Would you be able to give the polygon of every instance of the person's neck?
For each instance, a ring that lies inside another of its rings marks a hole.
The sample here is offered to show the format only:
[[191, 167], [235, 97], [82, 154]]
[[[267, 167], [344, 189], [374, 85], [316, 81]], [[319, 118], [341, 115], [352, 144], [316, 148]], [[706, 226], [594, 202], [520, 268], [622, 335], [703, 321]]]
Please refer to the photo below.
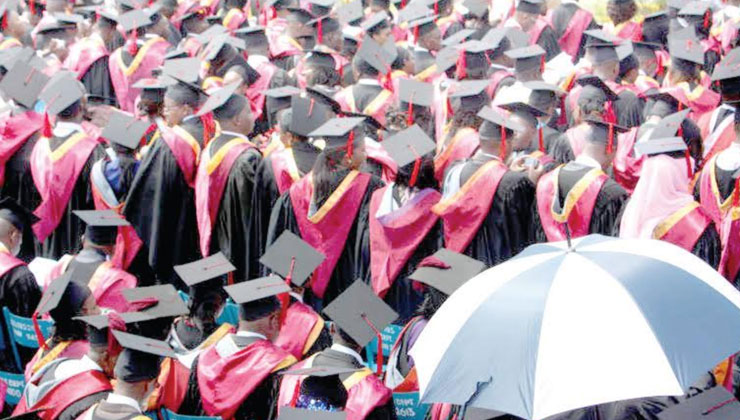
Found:
[[82, 114], [81, 112], [80, 114], [72, 118], [67, 119], [59, 118], [58, 116], [58, 123], [66, 123], [79, 124], [83, 121]]
[[495, 157], [500, 156], [500, 143], [494, 144], [487, 144], [481, 143], [478, 151], [476, 154], [476, 158], [479, 160], [489, 160]]
[[238, 331], [249, 332], [259, 334], [269, 338], [269, 334], [265, 330], [260, 324], [259, 321], [255, 322], [246, 321], [240, 320], [238, 326]]
[[132, 399], [136, 401], [141, 401], [146, 395], [146, 386], [140, 383], [130, 383], [119, 380], [115, 380], [113, 387], [113, 392], [118, 395], [124, 396]]

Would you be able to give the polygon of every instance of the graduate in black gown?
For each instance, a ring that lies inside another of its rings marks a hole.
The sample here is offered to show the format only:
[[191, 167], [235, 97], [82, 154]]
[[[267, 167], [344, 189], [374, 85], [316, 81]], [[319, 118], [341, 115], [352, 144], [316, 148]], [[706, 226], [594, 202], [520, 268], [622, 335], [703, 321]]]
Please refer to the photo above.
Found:
[[[584, 9], [576, 2], [562, 2], [552, 10], [551, 23], [556, 39], [560, 40], [563, 36], [566, 30], [570, 28], [571, 23], [573, 17], [580, 9]], [[573, 57], [573, 62], [577, 63], [585, 54], [586, 36], [581, 35], [581, 37], [575, 57]], [[586, 30], [597, 29], [599, 26], [592, 18], [591, 21], [585, 29]]]
[[[503, 161], [507, 158], [507, 138], [510, 143], [515, 131], [524, 131], [523, 127], [499, 109], [484, 108], [479, 114], [484, 120], [479, 130], [480, 148], [472, 158], [460, 162], [448, 169], [443, 188], [442, 206], [450, 206], [440, 208], [445, 225], [446, 239], [445, 247], [483, 262], [489, 267], [505, 261], [518, 253], [533, 242], [533, 237], [530, 210], [534, 200], [535, 186], [525, 173], [508, 170]], [[470, 195], [482, 197], [471, 202], [474, 211], [460, 203], [458, 210], [452, 208]], [[454, 229], [460, 223], [462, 231]], [[477, 215], [474, 221], [470, 214]]]
[[[208, 202], [205, 206], [196, 205], [199, 219], [209, 214], [216, 217], [208, 223], [199, 223], [201, 251], [204, 257], [220, 251], [237, 267], [234, 276], [235, 281], [243, 281], [251, 278], [256, 269], [250, 268], [249, 263], [255, 259], [251, 254], [257, 250], [255, 246], [257, 242], [249, 235], [249, 226], [253, 216], [253, 207], [249, 205], [253, 195], [255, 183], [255, 174], [261, 160], [261, 154], [257, 148], [246, 136], [254, 128], [254, 120], [247, 98], [234, 93], [235, 86], [231, 85], [214, 92], [201, 109], [200, 114], [212, 111], [216, 120], [220, 126], [220, 130], [204, 149], [201, 158], [199, 174], [196, 180], [196, 199], [197, 203]], [[220, 162], [216, 162], [216, 155], [226, 153]], [[222, 191], [220, 196], [212, 191]]]
[[[354, 127], [362, 122], [362, 118], [343, 118], [346, 124], [355, 124], [349, 129], [330, 130], [338, 123], [337, 119], [330, 120], [310, 135], [327, 140], [327, 145], [317, 159], [311, 174], [292, 186], [290, 190], [282, 195], [275, 204], [270, 220], [267, 237], [267, 245], [271, 244], [285, 229], [293, 232], [324, 253], [334, 255], [336, 263], [331, 271], [324, 273], [317, 291], [316, 277], [312, 289], [307, 291], [305, 299], [308, 304], [320, 308], [321, 302], [328, 303], [348, 287], [355, 278], [367, 278], [370, 262], [370, 255], [363, 251], [361, 244], [368, 241], [369, 229], [368, 223], [370, 198], [375, 190], [383, 186], [382, 180], [370, 175], [357, 172], [364, 160], [364, 135]], [[326, 237], [331, 237], [335, 228], [329, 228], [332, 224], [345, 225], [349, 228], [344, 241], [338, 239], [334, 248], [326, 248], [325, 244], [313, 243], [301, 234], [300, 223], [306, 228], [331, 229], [319, 232]], [[320, 210], [324, 224], [314, 225], [308, 218], [316, 215]], [[339, 202], [327, 202], [330, 196], [344, 192]], [[306, 210], [297, 210], [293, 197], [302, 207]], [[344, 181], [348, 176], [352, 177], [352, 182]]]
[[[111, 105], [115, 105], [116, 101], [115, 92], [111, 80], [109, 65], [108, 54], [93, 62], [80, 79], [89, 94], [94, 96], [111, 99]], [[113, 51], [123, 44], [123, 40], [120, 34], [116, 29], [117, 23], [113, 14], [104, 11], [98, 14], [100, 15], [92, 28], [92, 32], [86, 39], [77, 41], [80, 43], [86, 43], [101, 42], [107, 52]]]
[[516, 11], [514, 15], [511, 19], [515, 20], [519, 27], [524, 31], [528, 33], [532, 30], [533, 26], [545, 26], [541, 30], [538, 37], [530, 42], [541, 46], [546, 52], [546, 62], [560, 54], [561, 50], [555, 32], [544, 16], [546, 9], [543, 2], [535, 0], [523, 0], [517, 3]]
[[[182, 289], [183, 285], [173, 270], [173, 266], [198, 259], [198, 236], [193, 189], [189, 183], [194, 181], [194, 173], [186, 174], [179, 165], [174, 153], [179, 151], [171, 149], [166, 142], [157, 140], [152, 146], [141, 163], [133, 182], [122, 213], [136, 230], [144, 245], [141, 252], [145, 252], [150, 266], [154, 271], [158, 281], [165, 283], [171, 283]], [[182, 122], [183, 116], [191, 114], [200, 102], [200, 90], [179, 81], [168, 88], [165, 94], [165, 114], [170, 124]], [[183, 130], [190, 134], [196, 139], [198, 148], [203, 145], [202, 124], [199, 118], [191, 115], [186, 123], [176, 135], [180, 136]], [[186, 151], [190, 146], [183, 141], [180, 147]]]
[[[613, 135], [609, 136], [608, 124], [589, 118], [590, 130], [586, 137], [584, 150], [575, 160], [547, 174], [539, 180], [533, 211], [532, 223], [535, 230], [535, 240], [541, 242], [566, 239], [566, 233], [563, 224], [567, 221], [570, 234], [574, 237], [596, 233], [613, 237], [618, 232], [619, 216], [628, 197], [627, 192], [612, 179], [606, 176], [603, 171], [611, 166], [616, 150], [615, 142], [617, 133], [626, 129], [617, 126], [613, 126]], [[593, 199], [593, 207], [581, 206], [581, 213], [572, 214], [574, 207], [564, 208], [568, 195], [571, 202], [578, 201], [589, 202]], [[602, 183], [595, 198], [591, 197], [595, 192], [586, 187], [574, 191], [574, 186], [589, 174], [591, 179], [583, 180], [586, 186], [596, 182]]]

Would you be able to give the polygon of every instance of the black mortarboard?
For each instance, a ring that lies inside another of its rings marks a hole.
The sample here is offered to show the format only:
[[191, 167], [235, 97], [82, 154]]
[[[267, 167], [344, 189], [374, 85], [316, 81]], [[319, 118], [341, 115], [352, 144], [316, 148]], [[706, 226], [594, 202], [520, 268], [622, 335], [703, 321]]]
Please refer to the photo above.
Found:
[[651, 156], [661, 154], [669, 154], [677, 152], [684, 152], [687, 148], [686, 144], [681, 137], [668, 137], [666, 138], [657, 138], [639, 142], [634, 147], [636, 152], [642, 155], [646, 155]]
[[[476, 115], [486, 121], [493, 124], [498, 128], [502, 126], [508, 130], [522, 132], [527, 128], [510, 119], [503, 109], [486, 106]], [[500, 134], [497, 133], [492, 136], [497, 138]]]
[[435, 62], [437, 69], [439, 73], [445, 72], [452, 67], [456, 65], [458, 59], [460, 54], [458, 46], [448, 46], [438, 51], [435, 58]]
[[200, 61], [198, 58], [182, 58], [178, 59], [172, 59], [163, 62], [163, 75], [171, 77], [181, 82], [190, 83], [197, 83], [199, 77]]
[[529, 45], [529, 35], [521, 30], [520, 28], [514, 27], [505, 28], [506, 37], [510, 43], [510, 47], [514, 49], [519, 48], [525, 47]]
[[676, 112], [680, 105], [684, 110], [689, 108], [688, 104], [683, 103], [679, 97], [675, 94], [673, 88], [667, 89], [655, 90], [647, 92], [646, 97], [653, 100], [655, 104], [659, 102], [669, 106], [672, 112]]
[[408, 22], [408, 27], [413, 30], [415, 34], [422, 36], [433, 30], [433, 29], [437, 27], [436, 20], [436, 16], [428, 16], [430, 17], [425, 17]]
[[350, 366], [312, 366], [314, 367], [293, 369], [286, 370], [279, 372], [279, 375], [288, 376], [292, 376], [296, 375], [300, 376], [321, 377], [325, 377], [334, 376], [357, 372], [363, 368], [359, 368]]
[[[265, 103], [266, 108], [271, 119], [279, 110], [290, 108], [293, 96], [300, 94], [301, 91], [295, 87], [290, 85], [272, 89], [263, 92], [266, 98]], [[271, 125], [273, 125], [274, 121], [271, 121]]]
[[113, 330], [119, 330], [119, 328], [125, 328], [127, 321], [115, 312], [110, 312], [107, 314], [74, 317], [73, 320], [81, 321], [88, 325], [87, 334], [87, 340], [92, 345], [110, 345], [112, 336], [109, 330], [111, 323], [112, 317], [118, 315], [117, 319], [121, 321], [117, 325], [114, 321]]
[[349, 335], [361, 348], [367, 345], [376, 335], [375, 331], [381, 331], [389, 324], [397, 319], [398, 314], [380, 298], [361, 280], [357, 280], [326, 307], [323, 312], [345, 333]]
[[25, 227], [29, 227], [39, 221], [40, 219], [30, 211], [19, 204], [13, 198], [5, 196], [7, 197], [0, 198], [0, 219], [5, 220], [22, 232]]
[[296, 235], [286, 230], [278, 238], [275, 242], [268, 247], [260, 259], [260, 263], [269, 268], [273, 272], [278, 274], [287, 279], [289, 275], [292, 283], [298, 287], [302, 287], [313, 272], [324, 260], [326, 257], [306, 242]]
[[36, 420], [41, 419], [40, 413], [47, 411], [50, 408], [46, 407], [39, 408], [24, 412], [23, 414], [13, 415], [6, 417], [1, 420]]
[[279, 415], [278, 420], [345, 420], [347, 417], [346, 413], [342, 412], [337, 412], [319, 411], [302, 409], [290, 407], [282, 407]]
[[78, 210], [73, 213], [82, 220], [86, 224], [85, 235], [85, 239], [96, 245], [104, 246], [115, 245], [119, 226], [127, 226], [130, 224], [124, 218], [113, 210]]
[[117, 4], [122, 7], [122, 9], [126, 10], [130, 10], [143, 8], [146, 4], [146, 2], [137, 0], [117, 0]]
[[5, 0], [1, 2], [0, 3], [0, 17], [1, 17], [9, 10], [15, 10], [17, 7], [17, 0]]
[[463, 29], [456, 32], [442, 41], [442, 45], [446, 47], [457, 45], [462, 43], [468, 40], [472, 35], [476, 33], [476, 30], [470, 29]]
[[684, 109], [684, 110], [670, 114], [658, 121], [650, 135], [650, 139], [655, 139], [668, 138], [676, 136], [685, 119], [686, 119], [691, 111], [690, 109]]
[[311, 13], [315, 16], [323, 16], [329, 14], [336, 1], [334, 0], [309, 0], [309, 8]]
[[84, 86], [72, 76], [65, 76], [51, 81], [43, 90], [39, 96], [39, 100], [43, 102], [45, 111], [51, 115], [56, 115], [65, 110], [83, 98], [86, 93]]
[[454, 108], [458, 110], [464, 110], [473, 111], [476, 113], [484, 106], [490, 102], [490, 98], [486, 92], [489, 82], [488, 80], [466, 80], [460, 82], [453, 87], [449, 95], [450, 100], [459, 99], [459, 103], [453, 103]]
[[180, 297], [174, 286], [170, 284], [150, 286], [122, 290], [122, 294], [128, 303], [135, 306], [139, 304], [146, 306], [145, 308], [139, 308], [137, 312], [126, 313], [136, 321], [143, 321], [164, 318], [171, 318], [183, 315], [189, 312], [186, 304]]
[[407, 107], [409, 103], [413, 104], [415, 106], [431, 107], [434, 97], [434, 86], [432, 84], [404, 78], [400, 80], [398, 97], [402, 108]]
[[372, 32], [383, 24], [387, 25], [390, 18], [388, 14], [384, 11], [380, 11], [372, 15], [362, 22], [361, 27], [365, 32]]
[[499, 417], [505, 416], [505, 413], [476, 407], [469, 407], [465, 412], [462, 420], [491, 420], [495, 419]]
[[53, 16], [58, 22], [64, 23], [72, 25], [76, 25], [83, 22], [85, 20], [84, 16], [77, 14], [58, 13], [54, 13]]
[[[418, 267], [408, 278], [428, 285], [449, 296], [456, 290], [466, 282], [484, 270], [487, 266], [482, 262], [474, 259], [462, 254], [443, 248], [433, 254], [434, 264], [430, 264], [423, 266], [428, 259], [422, 260], [422, 266]], [[439, 260], [444, 264], [438, 264]], [[446, 265], [448, 268], [441, 268]]]
[[187, 58], [189, 57], [188, 53], [184, 50], [178, 48], [168, 52], [165, 54], [164, 59], [165, 61], [170, 60], [176, 59]]
[[515, 60], [515, 69], [517, 72], [526, 71], [538, 68], [542, 68], [542, 63], [546, 53], [542, 47], [536, 44], [530, 46], [508, 50], [505, 54], [512, 59]]
[[616, 51], [618, 58], [620, 62], [626, 59], [634, 53], [634, 49], [633, 45], [631, 41], [627, 40], [616, 47], [615, 51]]
[[118, 331], [112, 331], [118, 343], [125, 349], [119, 356], [114, 369], [114, 375], [117, 380], [130, 383], [144, 381], [149, 381], [158, 377], [160, 369], [161, 357], [175, 357], [175, 354], [171, 347], [166, 342]]
[[593, 129], [590, 136], [588, 136], [587, 140], [594, 143], [603, 143], [607, 144], [607, 149], [617, 139], [617, 135], [628, 131], [627, 128], [614, 124], [607, 123], [602, 120], [591, 117], [584, 119]]
[[216, 37], [223, 34], [227, 34], [228, 31], [223, 25], [217, 24], [209, 27], [201, 33], [192, 35], [193, 38], [202, 44], [206, 44]]
[[711, 13], [711, 4], [706, 1], [692, 1], [687, 4], [678, 11], [677, 16], [695, 16], [702, 17], [709, 10]]
[[498, 105], [499, 107], [509, 111], [513, 113], [519, 114], [523, 114], [529, 119], [533, 119], [547, 115], [543, 111], [533, 106], [523, 102], [512, 102]]
[[265, 33], [265, 28], [260, 26], [250, 26], [248, 27], [241, 28], [234, 31], [234, 36], [241, 39], [245, 40], [245, 48], [255, 47], [260, 46], [267, 45], [268, 41], [267, 37]]
[[43, 315], [57, 308], [60, 303], [67, 288], [72, 281], [72, 270], [66, 272], [61, 276], [52, 280], [43, 293], [35, 312], [41, 315]]
[[0, 83], [0, 89], [16, 102], [21, 105], [27, 108], [33, 108], [41, 92], [49, 80], [48, 76], [33, 67], [27, 63], [22, 61], [17, 61], [5, 75]]
[[483, 18], [488, 11], [488, 2], [484, 0], [463, 0], [462, 5], [468, 10], [467, 15], [471, 15], [478, 18]]
[[415, 124], [395, 134], [384, 140], [382, 144], [387, 153], [396, 163], [398, 168], [402, 168], [412, 163], [426, 155], [435, 151], [436, 147], [434, 141], [417, 125]]
[[226, 104], [235, 93], [239, 86], [239, 83], [233, 83], [218, 89], [212, 92], [200, 108], [196, 116], [202, 116], [206, 114], [217, 110]]
[[357, 53], [358, 57], [364, 61], [380, 73], [385, 74], [390, 72], [392, 63], [393, 63], [397, 56], [397, 51], [391, 40], [388, 46], [384, 45], [381, 45], [371, 38], [367, 36], [363, 41]]
[[519, 0], [515, 10], [519, 11], [532, 14], [538, 14], [538, 15], [542, 13], [542, 8], [544, 1], [542, 0]]
[[337, 10], [337, 15], [339, 19], [343, 24], [350, 25], [359, 20], [364, 16], [363, 6], [361, 0], [355, 0], [342, 4]]
[[634, 52], [638, 54], [648, 51], [654, 54], [658, 50], [662, 48], [661, 44], [653, 42], [631, 41]]
[[327, 122], [332, 116], [332, 110], [327, 106], [313, 99], [302, 97], [296, 95], [292, 97], [291, 104], [292, 113], [291, 124], [291, 133], [304, 137], [308, 137], [315, 130]]
[[732, 420], [740, 418], [740, 402], [729, 392], [721, 386], [716, 386], [683, 401], [661, 412], [657, 414], [658, 420]]
[[557, 86], [543, 81], [530, 81], [523, 83], [525, 87], [533, 91], [542, 92], [549, 92], [553, 94], [557, 97], [567, 94], [561, 89]]
[[100, 136], [112, 143], [120, 145], [130, 150], [135, 150], [141, 144], [141, 140], [144, 136], [151, 125], [148, 121], [137, 119], [133, 115], [123, 112], [112, 112], [112, 113], [105, 128]]
[[330, 107], [334, 113], [338, 115], [342, 113], [342, 109], [340, 104], [333, 98], [334, 92], [323, 86], [318, 85], [311, 87], [306, 87], [306, 93], [309, 97], [314, 99]]
[[336, 62], [334, 58], [331, 54], [316, 50], [312, 50], [307, 53], [305, 57], [305, 65], [316, 66], [334, 70], [336, 66]]
[[151, 18], [144, 10], [140, 9], [135, 9], [118, 16], [118, 22], [122, 28], [125, 32], [129, 32], [139, 28], [145, 27], [151, 25]]
[[283, 279], [275, 275], [269, 276], [241, 282], [233, 285], [225, 286], [224, 289], [236, 304], [244, 304], [256, 301], [276, 295], [290, 292], [290, 288]]
[[590, 46], [592, 44], [610, 44], [615, 47], [621, 43], [621, 39], [601, 29], [593, 29], [584, 31], [584, 35], [588, 35], [587, 39], [586, 46]]
[[212, 38], [202, 53], [202, 58], [207, 61], [215, 60], [223, 50], [229, 46], [242, 50], [246, 49], [246, 44], [243, 39], [237, 38], [225, 33], [216, 36]]
[[38, 27], [37, 34], [52, 35], [61, 35], [67, 31], [67, 30], [76, 28], [76, 24], [60, 21], [56, 19], [43, 24]]
[[407, 23], [419, 19], [429, 17], [434, 15], [434, 11], [427, 6], [425, 2], [421, 1], [416, 1], [408, 4], [405, 8], [401, 9], [398, 13], [398, 20], [401, 22], [405, 22]]
[[219, 252], [213, 255], [193, 262], [181, 265], [177, 265], [173, 267], [175, 271], [187, 286], [195, 286], [206, 281], [223, 276], [231, 272], [236, 270], [236, 267], [225, 257], [223, 253]]
[[307, 10], [300, 7], [288, 7], [289, 15], [291, 18], [295, 19], [301, 23], [306, 24], [315, 17], [309, 12]]
[[619, 62], [619, 57], [616, 51], [616, 46], [612, 43], [592, 43], [588, 45], [587, 50], [589, 58], [592, 64], [599, 65], [605, 63], [614, 61], [615, 62]]
[[385, 127], [376, 119], [373, 116], [361, 113], [356, 112], [352, 112], [346, 111], [347, 112], [342, 112], [341, 116], [348, 117], [353, 117], [362, 118], [363, 121], [360, 127], [363, 128], [365, 133], [370, 136], [374, 138], [377, 131], [381, 130], [385, 131]]
[[[196, 105], [200, 103], [202, 97], [207, 96], [200, 86], [194, 82], [186, 82], [175, 78], [173, 83], [167, 87], [164, 95], [180, 103], [186, 103], [192, 105]], [[170, 76], [162, 75], [165, 80]]]
[[323, 34], [337, 32], [342, 30], [340, 22], [336, 19], [327, 15], [323, 15], [313, 20], [308, 23], [308, 24], [314, 27], [318, 36], [320, 30], [323, 38]]
[[734, 48], [727, 53], [724, 57], [714, 68], [711, 79], [713, 81], [722, 81], [730, 79], [740, 78], [740, 48]]
[[[670, 36], [668, 48], [672, 59], [679, 59], [700, 65], [704, 65], [704, 53], [700, 41], [694, 37], [687, 37], [685, 38], [680, 35], [684, 33], [682, 29], [676, 36]], [[693, 32], [693, 28], [684, 28], [687, 29], [691, 29]]]
[[666, 44], [667, 35], [669, 31], [670, 23], [670, 19], [666, 11], [662, 11], [646, 16], [645, 17], [642, 27], [643, 41], [659, 43], [662, 45]]
[[100, 19], [104, 19], [114, 24], [117, 24], [120, 16], [116, 12], [111, 10], [104, 9], [102, 10], [96, 10], [96, 12], [95, 12]]
[[592, 86], [602, 91], [608, 101], [614, 101], [618, 99], [617, 95], [602, 79], [595, 75], [583, 75], [576, 79], [577, 83], [582, 86]]

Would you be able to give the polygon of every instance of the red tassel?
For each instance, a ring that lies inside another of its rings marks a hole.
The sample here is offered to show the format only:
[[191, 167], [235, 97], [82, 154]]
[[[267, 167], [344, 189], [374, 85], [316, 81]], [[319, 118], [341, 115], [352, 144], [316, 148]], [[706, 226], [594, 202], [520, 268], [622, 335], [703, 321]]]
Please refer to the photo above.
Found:
[[677, 112], [681, 112], [683, 109], [683, 103], [679, 101], [678, 100], [678, 105]]
[[379, 75], [379, 81], [383, 89], [390, 91], [388, 92], [393, 92], [394, 90], [392, 78], [392, 71], [389, 67], [387, 74], [383, 75]]
[[688, 179], [691, 180], [693, 176], [691, 160], [690, 152], [687, 148], [685, 151], [685, 158], [687, 166], [687, 171]]
[[446, 102], [447, 114], [448, 118], [454, 114], [454, 113], [449, 97], [448, 97]]
[[215, 133], [215, 123], [213, 119], [213, 115], [210, 111], [200, 117], [202, 123], [204, 128], [203, 133], [204, 141], [204, 145], [207, 145], [210, 140]]
[[614, 130], [614, 126], [613, 123], [609, 123], [608, 128], [608, 138], [607, 148], [606, 150], [608, 154], [612, 153], [613, 149]]
[[[281, 309], [279, 321], [281, 326], [284, 324], [290, 299], [289, 293], [284, 293], [279, 296], [279, 298]], [[292, 278], [295, 266], [296, 258], [292, 257], [289, 271], [285, 279], [286, 284], [291, 287]]]
[[435, 16], [438, 16], [439, 14], [439, 5], [438, 1], [435, 1], [434, 6], [434, 12]]
[[114, 311], [109, 311], [106, 315], [108, 319], [108, 348], [109, 354], [113, 354], [118, 353], [115, 351], [119, 345], [114, 336], [113, 331], [121, 331], [126, 332], [126, 324], [122, 317], [118, 313]]
[[558, 120], [558, 125], [562, 127], [567, 125], [566, 104], [565, 99], [566, 101], [566, 98], [564, 94], [560, 99], [560, 112], [561, 110]]
[[36, 14], [35, 9], [35, 0], [30, 0], [29, 3], [29, 9], [31, 16], [34, 16]]
[[438, 258], [432, 255], [425, 258], [416, 266], [419, 267], [429, 267], [443, 269], [450, 269], [451, 267], [450, 265]]
[[708, 28], [710, 23], [709, 21], [711, 10], [708, 9], [705, 13], [704, 15], [703, 28], [707, 29]]
[[415, 185], [420, 171], [421, 159], [414, 147], [410, 145], [407, 145], [412, 152], [415, 158], [414, 165], [411, 176], [409, 182], [409, 186], [413, 187]]
[[456, 77], [458, 80], [462, 80], [466, 78], [467, 74], [466, 69], [466, 54], [464, 49], [460, 49], [458, 57], [456, 64]]
[[414, 121], [413, 112], [413, 101], [415, 92], [413, 90], [409, 98], [407, 114], [407, 125], [408, 127], [412, 126]]
[[53, 136], [52, 127], [50, 121], [49, 116], [47, 112], [46, 113], [45, 111], [44, 116], [42, 131], [42, 136], [47, 138], [51, 138]]
[[506, 130], [504, 126], [500, 126], [501, 134], [500, 159], [504, 160], [506, 159], [507, 149], [507, 135]]
[[347, 154], [350, 159], [353, 157], [353, 152], [354, 144], [353, 146], [354, 140], [354, 131], [349, 132], [349, 138], [347, 144]]
[[545, 153], [544, 140], [543, 128], [541, 126], [538, 130], [538, 143], [539, 151], [543, 153]]
[[401, 9], [405, 8], [406, 6], [407, 0], [402, 0], [401, 3]]
[[322, 44], [323, 39], [323, 35], [322, 24], [323, 19], [319, 19], [317, 23], [317, 40], [318, 44]]
[[32, 316], [32, 321], [34, 329], [35, 334], [40, 348], [44, 350], [48, 350], [48, 345], [47, 347], [46, 341], [41, 331], [38, 321], [38, 312], [34, 312]]
[[154, 297], [143, 298], [135, 301], [130, 301], [129, 304], [130, 308], [134, 311], [141, 311], [152, 307], [158, 304], [159, 300]]
[[543, 55], [541, 56], [540, 69], [541, 73], [544, 73], [545, 71], [546, 62], [545, 61], [545, 56]]
[[7, 29], [8, 21], [7, 13], [8, 12], [4, 13], [2, 17], [2, 21], [0, 24], [0, 25], [3, 31]]
[[137, 40], [138, 42], [138, 32], [135, 28], [132, 32], [128, 42], [129, 42], [128, 49], [128, 53], [133, 57], [137, 55], [138, 49]]
[[313, 98], [310, 100], [308, 112], [307, 116], [310, 118], [312, 116], [312, 112], [314, 107], [315, 100]]
[[419, 26], [415, 26], [417, 27], [414, 27], [414, 31], [413, 31], [415, 43], [417, 43], [418, 45], [419, 39]]
[[366, 314], [362, 314], [361, 316], [376, 335], [377, 341], [376, 367], [376, 373], [379, 378], [382, 374], [383, 361], [382, 340], [382, 334], [373, 324], [368, 318]]

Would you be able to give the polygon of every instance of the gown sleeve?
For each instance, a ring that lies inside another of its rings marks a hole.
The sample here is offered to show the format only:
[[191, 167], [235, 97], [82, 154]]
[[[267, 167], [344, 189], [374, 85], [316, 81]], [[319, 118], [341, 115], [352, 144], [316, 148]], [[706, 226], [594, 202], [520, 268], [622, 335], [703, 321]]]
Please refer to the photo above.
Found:
[[197, 368], [199, 360], [199, 356], [194, 359], [191, 370], [185, 397], [178, 410], [179, 414], [195, 416], [204, 415], [202, 407], [202, 403], [200, 395], [200, 391], [197, 379]]
[[721, 257], [722, 249], [721, 240], [713, 222], [711, 222], [699, 238], [692, 251], [693, 254], [700, 258], [715, 269], [718, 268]]
[[608, 179], [602, 188], [597, 198], [592, 214], [589, 228], [589, 232], [593, 234], [601, 234], [607, 236], [618, 236], [620, 217], [623, 208], [628, 198], [628, 194], [621, 186], [611, 179]]
[[[252, 216], [249, 222], [249, 236], [253, 239], [256, 252], [251, 257], [250, 265], [254, 275], [258, 277], [264, 274], [260, 272], [267, 269], [261, 267], [257, 260], [259, 256], [263, 255], [266, 248], [267, 233], [271, 212], [280, 195], [272, 168], [272, 161], [269, 156], [260, 162], [255, 174], [254, 185], [255, 185], [252, 196]], [[267, 274], [265, 270], [264, 275]]]
[[543, 48], [546, 52], [546, 61], [548, 61], [555, 57], [561, 53], [561, 49], [558, 43], [553, 29], [548, 25], [542, 32], [537, 42], [537, 44]]
[[83, 76], [81, 80], [89, 95], [96, 95], [111, 99], [114, 101], [113, 106], [116, 106], [116, 98], [110, 77], [109, 66], [109, 61], [107, 55], [94, 62]]

